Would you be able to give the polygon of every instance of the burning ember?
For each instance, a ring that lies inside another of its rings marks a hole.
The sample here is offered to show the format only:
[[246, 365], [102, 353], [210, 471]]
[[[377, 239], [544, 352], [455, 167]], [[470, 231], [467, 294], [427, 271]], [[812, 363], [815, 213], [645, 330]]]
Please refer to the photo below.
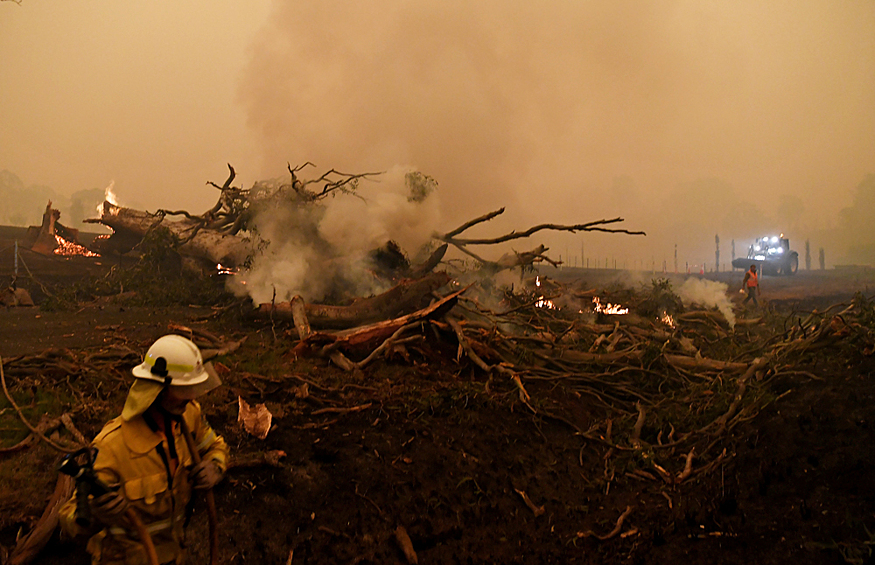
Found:
[[58, 245], [58, 247], [54, 249], [53, 253], [58, 255], [67, 256], [101, 257], [100, 255], [91, 251], [79, 244], [68, 241], [59, 235], [55, 234], [55, 239]]
[[663, 323], [671, 328], [675, 328], [675, 322], [672, 316], [666, 312], [663, 312], [662, 316], [658, 319]]
[[[551, 300], [547, 299], [542, 295], [538, 299], [535, 303], [535, 307], [550, 309], [559, 309]], [[536, 287], [541, 287], [540, 277], [536, 275], [536, 279], [535, 283]]]
[[593, 310], [595, 313], [599, 313], [611, 315], [620, 315], [629, 313], [629, 308], [624, 308], [618, 304], [613, 304], [609, 303], [603, 306], [600, 301], [599, 297], [595, 296], [592, 300], [594, 305]]
[[216, 266], [217, 274], [222, 275], [235, 275], [239, 272], [236, 268], [223, 266], [220, 262]]
[[536, 307], [550, 309], [559, 309], [552, 301], [541, 296], [535, 304]]

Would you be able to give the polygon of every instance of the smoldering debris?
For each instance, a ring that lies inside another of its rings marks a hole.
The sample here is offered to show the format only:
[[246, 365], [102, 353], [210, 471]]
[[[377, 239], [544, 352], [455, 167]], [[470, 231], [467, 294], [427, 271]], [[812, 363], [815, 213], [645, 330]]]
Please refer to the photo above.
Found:
[[[246, 360], [238, 356], [243, 339], [217, 336], [189, 326], [171, 325], [170, 330], [196, 339], [206, 358], [223, 354], [223, 377], [238, 396], [238, 407], [264, 405], [261, 428], [250, 427], [255, 437], [264, 437], [276, 422], [285, 425], [283, 413], [306, 420], [301, 426], [328, 428], [345, 415], [362, 412], [374, 419], [383, 404], [366, 397], [377, 389], [357, 384], [355, 398], [341, 392], [344, 387], [323, 386], [287, 368], [305, 356], [307, 368], [337, 366], [329, 378], [361, 382], [373, 376], [387, 382], [415, 373], [445, 371], [448, 381], [471, 384], [536, 420], [556, 421], [589, 449], [597, 449], [610, 469], [628, 469], [627, 476], [662, 488], [675, 488], [720, 469], [732, 455], [738, 425], [750, 419], [775, 398], [766, 384], [776, 378], [811, 378], [801, 364], [814, 351], [847, 348], [870, 353], [875, 348], [869, 328], [874, 304], [864, 299], [785, 320], [764, 309], [759, 317], [736, 321], [733, 327], [719, 308], [721, 288], [710, 284], [690, 285], [681, 298], [666, 279], [638, 288], [605, 288], [582, 281], [564, 282], [533, 274], [538, 257], [518, 257], [513, 285], [499, 283], [494, 262], [484, 261], [466, 270], [438, 268], [443, 254], [432, 254], [428, 271], [419, 278], [401, 280], [387, 292], [342, 305], [323, 305], [291, 297], [287, 315], [279, 315], [285, 303], [273, 301], [264, 306], [264, 317], [241, 330], [272, 337], [273, 359], [264, 356], [265, 341]], [[71, 378], [101, 374], [110, 367], [139, 362], [136, 352], [127, 346], [83, 351], [64, 349], [0, 361], [5, 393], [7, 375], [12, 392], [66, 390]], [[545, 386], [562, 389], [571, 403], [585, 396], [600, 413], [584, 420], [540, 396]], [[251, 451], [239, 454], [238, 465], [287, 467], [278, 451], [259, 454]], [[485, 244], [462, 239], [463, 226], [437, 238], [459, 248]], [[353, 311], [363, 316], [345, 318], [341, 327], [326, 327], [315, 313], [348, 314]], [[287, 395], [277, 408], [267, 402], [278, 390], [296, 390], [301, 382], [313, 389]], [[239, 372], [244, 363], [271, 376]], [[410, 370], [378, 372], [379, 366], [403, 366]], [[332, 398], [328, 406], [319, 396]]]
[[438, 230], [441, 219], [440, 193], [436, 180], [409, 167], [396, 167], [385, 173], [345, 174], [332, 169], [316, 177], [304, 177], [314, 166], [309, 162], [293, 168], [289, 165], [287, 178], [256, 182], [249, 190], [233, 185], [237, 172], [229, 164], [229, 176], [223, 184], [209, 183], [220, 191], [216, 205], [201, 215], [160, 209], [153, 213], [122, 207], [107, 200], [101, 208], [101, 217], [87, 221], [107, 225], [115, 232], [100, 244], [110, 248], [116, 240], [141, 238], [158, 229], [166, 229], [179, 253], [197, 264], [203, 272], [234, 273], [227, 279], [229, 288], [239, 296], [248, 296], [255, 305], [288, 301], [300, 295], [308, 302], [338, 303], [388, 290], [404, 277], [423, 276], [437, 264], [424, 268], [443, 243], [474, 260], [478, 269], [488, 276], [507, 269], [528, 268], [539, 263], [560, 264], [548, 256], [548, 248], [541, 244], [528, 251], [514, 251], [492, 261], [473, 249], [526, 239], [544, 230], [576, 232], [589, 231], [643, 235], [643, 232], [616, 227], [622, 217], [572, 225], [544, 224], [492, 238], [465, 238], [462, 233], [503, 213], [503, 208], [474, 219], [446, 233]]
[[727, 297], [728, 287], [725, 283], [697, 278], [689, 278], [677, 289], [677, 294], [686, 305], [692, 305], [696, 304], [706, 308], [715, 307], [723, 316], [732, 328], [737, 320], [731, 303]]

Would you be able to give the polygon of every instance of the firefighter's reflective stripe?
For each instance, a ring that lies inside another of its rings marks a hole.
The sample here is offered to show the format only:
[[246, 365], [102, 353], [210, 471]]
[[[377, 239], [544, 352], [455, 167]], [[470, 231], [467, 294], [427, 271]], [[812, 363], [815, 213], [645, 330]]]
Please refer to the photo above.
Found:
[[205, 435], [201, 442], [197, 445], [197, 449], [200, 453], [202, 451], [213, 443], [217, 437], [215, 433], [211, 427]]
[[[165, 368], [169, 371], [174, 371], [186, 373], [192, 373], [195, 369], [195, 365], [185, 364], [167, 364]], [[144, 364], [148, 365], [149, 367], [153, 367], [156, 362], [156, 358], [153, 357], [152, 354], [147, 354], [144, 360]]]

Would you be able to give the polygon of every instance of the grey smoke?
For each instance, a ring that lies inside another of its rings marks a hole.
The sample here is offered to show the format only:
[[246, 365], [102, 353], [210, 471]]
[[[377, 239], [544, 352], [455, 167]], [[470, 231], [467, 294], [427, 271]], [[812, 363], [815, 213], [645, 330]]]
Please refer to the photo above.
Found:
[[248, 269], [231, 278], [232, 289], [239, 295], [248, 294], [256, 304], [276, 301], [286, 301], [297, 294], [309, 301], [320, 301], [339, 292], [363, 297], [386, 289], [389, 283], [374, 276], [368, 258], [369, 252], [392, 239], [412, 258], [428, 242], [441, 223], [440, 191], [412, 199], [407, 173], [411, 172], [412, 167], [396, 166], [374, 180], [362, 182], [354, 194], [339, 193], [318, 203], [311, 203], [297, 207], [274, 207], [259, 211], [256, 218], [257, 236], [266, 242]]
[[728, 285], [720, 282], [696, 278], [689, 278], [678, 288], [677, 293], [686, 307], [696, 304], [706, 308], [717, 308], [728, 322], [730, 327], [734, 327], [736, 320], [731, 303], [727, 296]]

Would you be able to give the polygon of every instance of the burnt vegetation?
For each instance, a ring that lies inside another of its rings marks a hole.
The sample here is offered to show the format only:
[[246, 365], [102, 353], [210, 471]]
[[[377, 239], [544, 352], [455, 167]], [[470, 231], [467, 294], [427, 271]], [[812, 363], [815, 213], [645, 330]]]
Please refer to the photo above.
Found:
[[[568, 226], [545, 224], [496, 238], [463, 239], [461, 233], [501, 212], [490, 213], [437, 237], [428, 258], [415, 265], [395, 243], [373, 251], [389, 290], [366, 298], [339, 295], [324, 303], [309, 303], [298, 297], [257, 305], [225, 291], [226, 275], [185, 265], [196, 233], [217, 229], [230, 237], [256, 230], [245, 223], [253, 193], [232, 188], [233, 168], [216, 207], [203, 216], [167, 211], [152, 216], [133, 251], [137, 262], [68, 288], [54, 286], [39, 308], [101, 336], [102, 343], [17, 353], [0, 360], [4, 398], [0, 408], [0, 476], [7, 487], [0, 499], [0, 544], [9, 550], [0, 563], [86, 563], [84, 552], [53, 536], [52, 507], [72, 486], [52, 470], [61, 453], [77, 449], [120, 409], [130, 381], [128, 371], [154, 336], [174, 332], [190, 337], [214, 363], [225, 384], [203, 401], [207, 415], [233, 448], [228, 478], [216, 489], [222, 563], [487, 563], [638, 563], [664, 561], [842, 563], [871, 563], [874, 490], [871, 414], [875, 303], [862, 292], [825, 306], [806, 306], [805, 300], [745, 311], [736, 305], [734, 321], [713, 305], [683, 302], [672, 279], [656, 277], [634, 285], [580, 271], [573, 276], [538, 264], [551, 263], [543, 246], [490, 261], [470, 247], [532, 236], [543, 229], [613, 231], [618, 219]], [[336, 192], [351, 196], [362, 176], [327, 173], [312, 183], [297, 179], [302, 168], [289, 168], [291, 181], [275, 192], [306, 206]], [[96, 327], [89, 321], [106, 308], [148, 313], [149, 323]], [[264, 438], [239, 422], [243, 403], [271, 413], [272, 425]], [[189, 530], [195, 563], [208, 555], [206, 517], [201, 507]], [[465, 268], [446, 262], [444, 243], [475, 260]], [[412, 197], [427, 198], [430, 178], [412, 178]], [[170, 214], [184, 217], [188, 232], [163, 225]], [[501, 284], [494, 274], [511, 269], [513, 282]]]

